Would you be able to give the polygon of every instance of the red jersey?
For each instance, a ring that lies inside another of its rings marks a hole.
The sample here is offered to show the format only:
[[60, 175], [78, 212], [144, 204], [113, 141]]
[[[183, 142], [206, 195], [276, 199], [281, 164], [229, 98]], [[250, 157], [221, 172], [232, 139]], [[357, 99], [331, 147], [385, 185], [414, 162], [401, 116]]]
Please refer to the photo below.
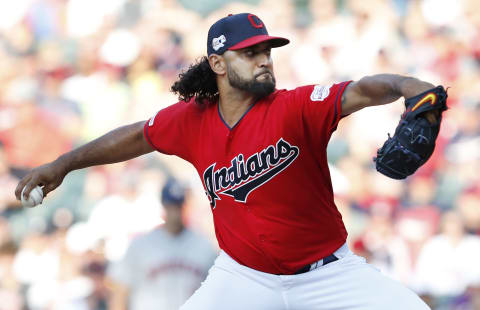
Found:
[[326, 87], [317, 85], [303, 86], [290, 91], [278, 90], [267, 97], [257, 101], [231, 129], [220, 116], [217, 103], [197, 104], [193, 100], [189, 102], [179, 102], [160, 111], [145, 124], [144, 133], [150, 144], [160, 152], [178, 156], [192, 163], [201, 178], [212, 209], [216, 235], [220, 248], [241, 264], [260, 271], [276, 274], [292, 274], [302, 267], [329, 255], [345, 243], [347, 235], [341, 216], [334, 203], [334, 196], [327, 161], [327, 144], [340, 119], [341, 111], [341, 97], [348, 81]]

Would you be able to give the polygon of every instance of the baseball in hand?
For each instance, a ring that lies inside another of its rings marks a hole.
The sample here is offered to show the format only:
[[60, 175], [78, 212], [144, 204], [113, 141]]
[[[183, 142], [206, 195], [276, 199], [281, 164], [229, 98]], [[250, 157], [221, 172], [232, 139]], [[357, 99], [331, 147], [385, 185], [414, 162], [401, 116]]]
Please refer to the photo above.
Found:
[[43, 199], [43, 192], [41, 187], [39, 186], [35, 186], [37, 187], [33, 188], [29, 195], [28, 199], [25, 199], [24, 194], [26, 187], [24, 187], [21, 193], [21, 201], [23, 206], [31, 208], [36, 206], [41, 203], [42, 203]]

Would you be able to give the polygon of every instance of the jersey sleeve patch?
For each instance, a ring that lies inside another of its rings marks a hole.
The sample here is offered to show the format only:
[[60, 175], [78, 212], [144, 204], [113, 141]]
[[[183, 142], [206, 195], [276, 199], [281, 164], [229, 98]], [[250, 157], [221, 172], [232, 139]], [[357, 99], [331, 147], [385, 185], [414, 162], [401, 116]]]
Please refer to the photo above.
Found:
[[313, 90], [310, 96], [310, 100], [313, 101], [322, 101], [328, 97], [330, 93], [330, 88], [334, 85], [332, 84], [328, 86], [316, 85], [315, 85]]
[[155, 119], [155, 118], [159, 112], [158, 112], [149, 120], [148, 125], [149, 126], [153, 126]]
[[150, 145], [163, 154], [172, 155], [176, 155], [190, 162], [190, 153], [192, 141], [192, 128], [198, 128], [198, 125], [195, 121], [194, 113], [191, 113], [192, 107], [189, 103], [182, 102], [177, 103], [166, 107], [159, 111], [145, 123], [144, 130], [144, 134]]

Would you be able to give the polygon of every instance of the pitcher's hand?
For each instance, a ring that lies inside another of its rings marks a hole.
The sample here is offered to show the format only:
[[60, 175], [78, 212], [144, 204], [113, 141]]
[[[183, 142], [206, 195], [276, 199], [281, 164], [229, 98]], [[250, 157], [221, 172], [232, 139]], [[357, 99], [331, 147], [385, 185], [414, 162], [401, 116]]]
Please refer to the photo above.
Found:
[[62, 182], [67, 173], [67, 171], [64, 166], [59, 161], [55, 161], [50, 163], [37, 167], [33, 169], [24, 177], [20, 181], [17, 186], [15, 190], [15, 195], [18, 200], [22, 200], [20, 196], [23, 188], [26, 187], [24, 193], [24, 197], [27, 199], [32, 189], [37, 186], [43, 186], [43, 194], [45, 198], [48, 193], [52, 191], [59, 186]]

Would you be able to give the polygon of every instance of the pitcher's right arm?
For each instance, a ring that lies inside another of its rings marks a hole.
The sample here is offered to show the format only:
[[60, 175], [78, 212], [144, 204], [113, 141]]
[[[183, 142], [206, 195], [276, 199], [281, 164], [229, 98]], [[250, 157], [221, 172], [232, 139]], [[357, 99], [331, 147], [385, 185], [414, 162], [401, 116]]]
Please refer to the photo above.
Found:
[[80, 147], [62, 155], [54, 161], [32, 169], [18, 184], [15, 191], [16, 198], [20, 200], [20, 196], [22, 189], [26, 186], [24, 194], [25, 198], [36, 185], [43, 186], [43, 192], [45, 196], [60, 185], [67, 174], [72, 171], [92, 166], [115, 163], [124, 161], [155, 151], [146, 139], [143, 132], [145, 121], [141, 121], [136, 123], [120, 127]]

